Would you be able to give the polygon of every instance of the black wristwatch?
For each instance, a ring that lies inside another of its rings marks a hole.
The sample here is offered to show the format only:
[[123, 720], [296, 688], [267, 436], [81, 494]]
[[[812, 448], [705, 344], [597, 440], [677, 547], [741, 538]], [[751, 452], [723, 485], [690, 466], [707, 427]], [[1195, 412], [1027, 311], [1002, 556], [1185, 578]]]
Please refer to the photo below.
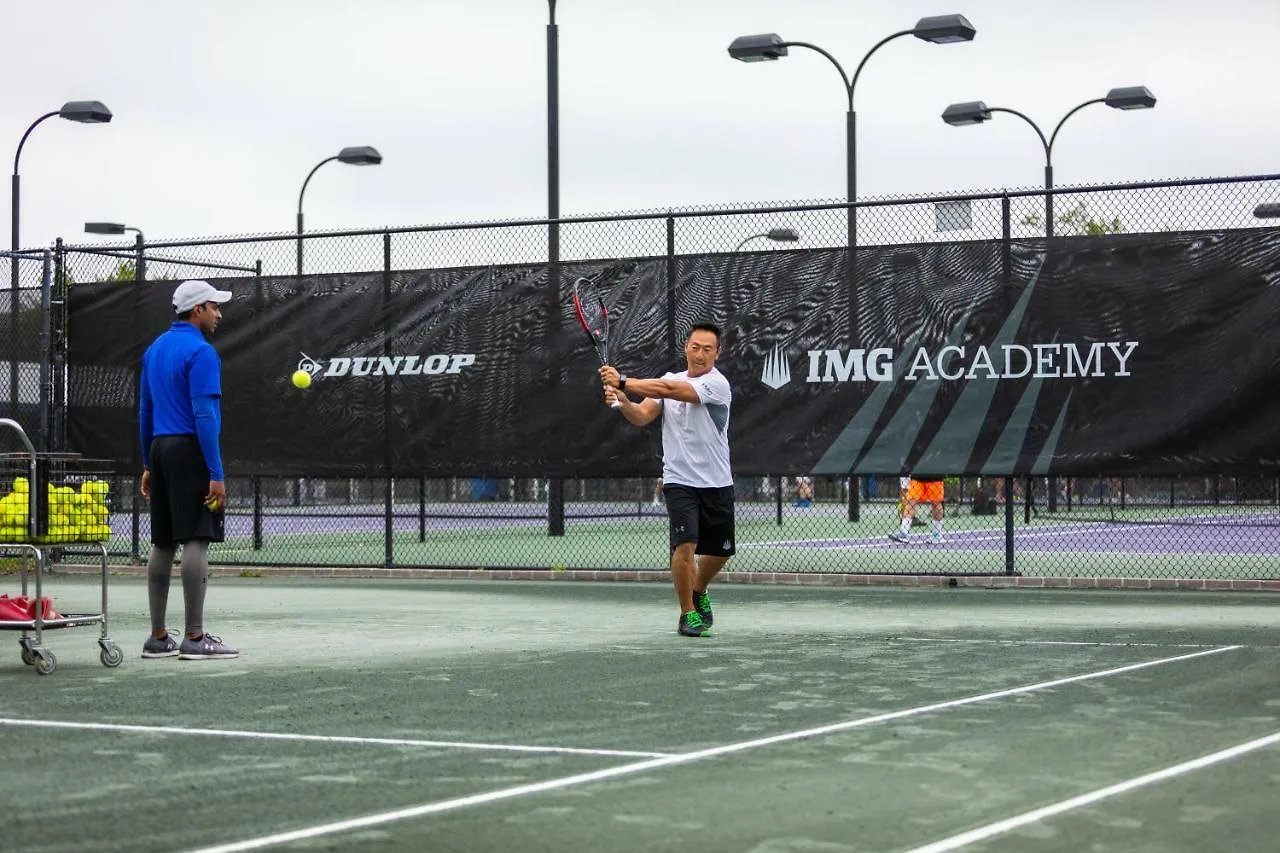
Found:
[[626, 375], [619, 375], [619, 378], [617, 388], [619, 390], [625, 390], [625, 387], [627, 379]]

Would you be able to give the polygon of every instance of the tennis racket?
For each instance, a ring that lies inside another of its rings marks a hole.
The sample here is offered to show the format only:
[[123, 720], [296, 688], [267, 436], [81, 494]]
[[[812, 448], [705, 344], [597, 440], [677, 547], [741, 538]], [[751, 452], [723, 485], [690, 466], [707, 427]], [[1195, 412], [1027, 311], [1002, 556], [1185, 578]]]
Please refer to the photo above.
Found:
[[[572, 301], [577, 319], [590, 340], [598, 356], [601, 365], [608, 364], [609, 320], [606, 307], [595, 283], [585, 278], [577, 278], [573, 285]], [[620, 408], [622, 404], [615, 399], [611, 404], [613, 408]]]

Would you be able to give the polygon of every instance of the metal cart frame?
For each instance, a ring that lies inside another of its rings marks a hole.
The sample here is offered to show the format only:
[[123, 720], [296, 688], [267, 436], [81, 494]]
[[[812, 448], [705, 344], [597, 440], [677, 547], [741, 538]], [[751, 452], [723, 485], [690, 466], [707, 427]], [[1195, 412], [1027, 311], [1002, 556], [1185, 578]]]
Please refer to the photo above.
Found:
[[54, 653], [44, 646], [44, 631], [100, 624], [100, 660], [103, 665], [112, 668], [119, 666], [123, 659], [123, 653], [108, 634], [108, 553], [103, 542], [83, 542], [74, 544], [94, 547], [101, 559], [101, 610], [96, 613], [67, 614], [55, 619], [43, 619], [43, 578], [49, 564], [48, 553], [37, 542], [38, 501], [44, 499], [38, 474], [38, 454], [25, 432], [15, 420], [0, 418], [0, 427], [14, 430], [21, 439], [29, 465], [29, 499], [27, 529], [28, 542], [0, 543], [0, 553], [17, 553], [23, 556], [21, 575], [21, 594], [26, 597], [28, 589], [28, 565], [34, 564], [34, 579], [35, 605], [32, 620], [0, 620], [0, 631], [20, 631], [19, 644], [23, 663], [32, 666], [38, 675], [49, 675], [55, 670], [57, 663]]

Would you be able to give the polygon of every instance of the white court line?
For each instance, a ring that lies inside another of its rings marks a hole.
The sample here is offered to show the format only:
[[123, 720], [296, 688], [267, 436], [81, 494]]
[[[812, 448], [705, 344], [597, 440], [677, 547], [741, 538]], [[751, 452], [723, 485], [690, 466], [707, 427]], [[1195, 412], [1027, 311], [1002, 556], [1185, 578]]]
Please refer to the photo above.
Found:
[[407, 739], [316, 735], [160, 726], [55, 721], [12, 718], [0, 718], [0, 726], [11, 726], [121, 732], [147, 734], [212, 736], [234, 738], [368, 745], [463, 749], [472, 750], [616, 757], [649, 758], [669, 756], [671, 753], [522, 745]]
[[808, 739], [942, 710], [1006, 698], [1069, 684], [1082, 682], [1240, 649], [1242, 646], [1227, 646], [993, 692], [792, 732], [685, 753], [662, 757], [580, 774], [386, 812], [196, 850], [191, 853], [237, 853], [400, 821], [417, 817], [620, 777], [786, 742]]
[[1280, 731], [1267, 736], [1107, 787], [959, 834], [910, 850], [905, 853], [946, 853], [1005, 833], [1023, 826], [1107, 799], [1142, 787], [1216, 764], [1280, 742]]
[[900, 636], [890, 636], [882, 639], [889, 641], [931, 643], [1007, 645], [1018, 646], [1062, 646], [1140, 648], [1215, 648], [1212, 644], [1135, 643], [1087, 641], [1049, 641], [1015, 640], [980, 638], [943, 638]]

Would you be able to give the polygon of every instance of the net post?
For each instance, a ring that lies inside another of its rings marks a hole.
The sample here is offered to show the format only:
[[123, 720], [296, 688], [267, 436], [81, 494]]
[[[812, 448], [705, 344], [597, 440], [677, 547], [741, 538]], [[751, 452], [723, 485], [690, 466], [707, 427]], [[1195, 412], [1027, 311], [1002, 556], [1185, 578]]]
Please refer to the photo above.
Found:
[[131, 507], [131, 559], [136, 563], [141, 561], [140, 542], [140, 520], [141, 512], [140, 477], [136, 476], [133, 479], [133, 485]]
[[257, 474], [251, 478], [253, 495], [252, 524], [252, 546], [254, 551], [261, 550], [263, 546], [262, 523], [262, 498], [260, 478]]
[[780, 527], [783, 523], [783, 501], [781, 480], [781, 476], [774, 476], [775, 506], [776, 524]]
[[426, 542], [426, 479], [423, 475], [418, 477], [418, 502], [419, 542]]
[[1013, 501], [1014, 497], [1013, 480], [1012, 476], [1005, 476], [1004, 481], [1005, 531], [1005, 575], [1015, 575], [1014, 544], [1014, 518]]

